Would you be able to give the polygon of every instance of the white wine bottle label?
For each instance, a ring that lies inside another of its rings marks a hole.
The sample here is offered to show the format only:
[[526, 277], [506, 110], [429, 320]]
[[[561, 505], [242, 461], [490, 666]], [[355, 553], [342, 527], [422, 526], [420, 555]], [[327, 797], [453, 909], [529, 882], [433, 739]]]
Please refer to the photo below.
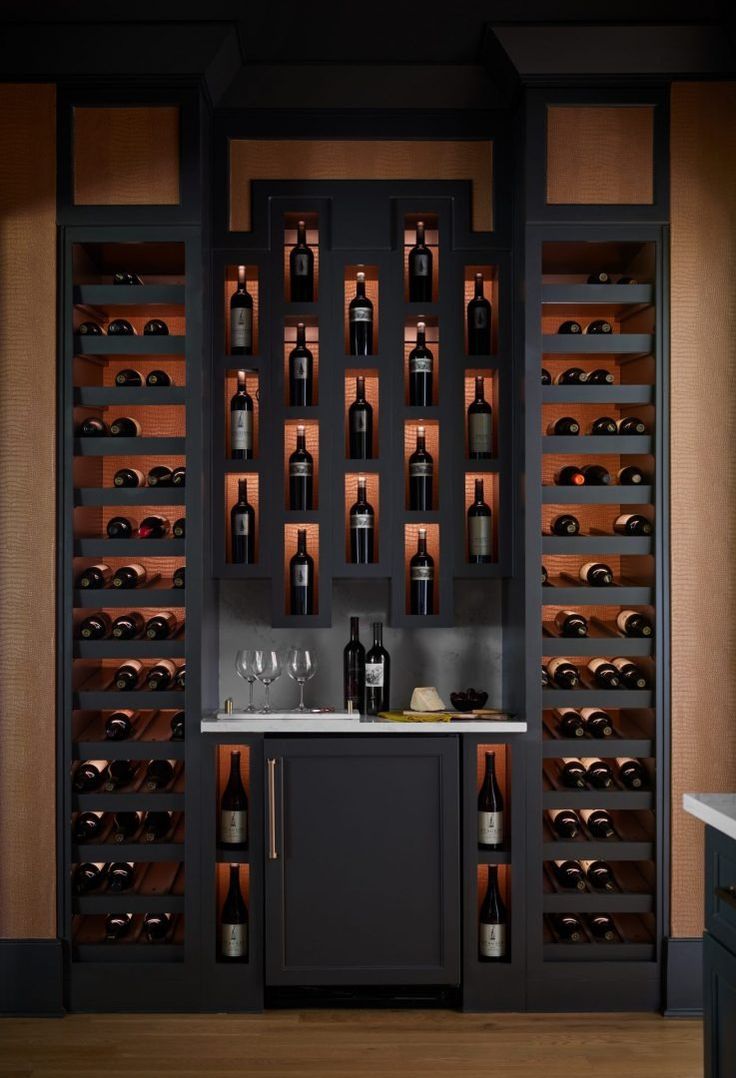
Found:
[[485, 329], [488, 324], [488, 312], [485, 306], [480, 305], [475, 307], [474, 306], [473, 319], [473, 324], [475, 329]]
[[369, 308], [363, 307], [350, 308], [350, 323], [367, 323], [372, 322], [372, 312]]
[[384, 663], [371, 663], [367, 662], [365, 666], [365, 682], [367, 687], [374, 688], [382, 688], [384, 685]]
[[224, 957], [233, 958], [241, 958], [247, 956], [248, 936], [248, 928], [247, 924], [230, 924], [222, 923], [221, 930], [221, 935], [222, 953]]
[[492, 846], [501, 845], [503, 841], [503, 812], [492, 812], [478, 811], [478, 842], [482, 845]]
[[237, 536], [249, 536], [249, 513], [239, 513], [235, 515], [234, 522], [235, 527], [233, 532]]
[[232, 811], [224, 809], [221, 812], [220, 838], [224, 844], [244, 844], [247, 840], [247, 811], [243, 810]]
[[312, 475], [312, 466], [311, 462], [301, 461], [290, 462], [289, 469], [289, 475], [292, 477], [308, 477]]
[[307, 367], [307, 358], [302, 356], [295, 358], [292, 373], [295, 380], [306, 380], [308, 376]]
[[491, 449], [492, 433], [492, 417], [490, 413], [471, 413], [469, 417], [469, 443], [470, 451], [474, 453], [490, 453]]
[[293, 261], [293, 271], [295, 276], [302, 277], [308, 276], [309, 272], [309, 258], [307, 252], [297, 252]]
[[427, 253], [418, 253], [414, 255], [413, 264], [413, 275], [419, 277], [427, 277], [429, 274], [429, 259]]
[[432, 373], [432, 358], [427, 356], [415, 357], [410, 358], [410, 373]]
[[469, 518], [469, 542], [470, 554], [474, 556], [490, 556], [491, 552], [491, 518], [488, 516], [474, 516]]
[[489, 958], [501, 958], [505, 956], [506, 952], [506, 926], [501, 924], [492, 924], [480, 923], [480, 953], [482, 957]]
[[351, 514], [350, 523], [351, 528], [356, 529], [373, 529], [373, 515], [366, 513]]
[[433, 464], [426, 462], [415, 462], [410, 464], [409, 469], [409, 473], [411, 477], [431, 477], [433, 472]]
[[252, 345], [252, 309], [245, 307], [237, 307], [231, 309], [231, 348], [250, 348]]
[[250, 451], [252, 448], [252, 412], [243, 410], [231, 410], [231, 450], [237, 450]]
[[412, 581], [432, 581], [434, 577], [434, 569], [430, 566], [411, 566], [410, 577]]
[[309, 569], [308, 565], [298, 564], [292, 568], [292, 584], [296, 587], [308, 587], [309, 583]]

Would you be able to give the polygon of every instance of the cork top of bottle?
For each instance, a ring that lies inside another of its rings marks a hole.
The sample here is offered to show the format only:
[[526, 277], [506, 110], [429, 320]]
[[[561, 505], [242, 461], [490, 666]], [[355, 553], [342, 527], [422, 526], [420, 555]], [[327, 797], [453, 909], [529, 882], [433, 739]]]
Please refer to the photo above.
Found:
[[356, 280], [360, 283], [364, 283], [366, 278], [365, 273], [364, 271], [358, 271], [356, 275]]

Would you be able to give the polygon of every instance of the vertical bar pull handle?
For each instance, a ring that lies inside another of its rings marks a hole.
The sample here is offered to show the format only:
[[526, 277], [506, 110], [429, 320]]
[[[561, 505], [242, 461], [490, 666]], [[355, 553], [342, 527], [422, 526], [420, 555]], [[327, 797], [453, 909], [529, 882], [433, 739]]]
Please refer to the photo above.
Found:
[[278, 853], [276, 845], [276, 790], [275, 786], [276, 758], [267, 758], [267, 786], [268, 808], [268, 860], [274, 860], [278, 859]]

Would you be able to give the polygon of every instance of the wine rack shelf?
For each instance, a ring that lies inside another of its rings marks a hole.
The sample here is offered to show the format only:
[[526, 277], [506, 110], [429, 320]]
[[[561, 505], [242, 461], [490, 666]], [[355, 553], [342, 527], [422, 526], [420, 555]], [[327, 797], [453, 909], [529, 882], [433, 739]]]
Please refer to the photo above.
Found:
[[616, 651], [617, 655], [634, 657], [651, 655], [654, 645], [654, 641], [648, 638], [629, 638], [614, 634], [608, 635], [591, 635], [586, 638], [577, 638], [573, 640], [567, 637], [551, 636], [544, 633], [542, 645], [545, 654], [551, 656], [568, 656], [573, 645], [577, 655], [594, 657], [600, 655], [601, 651]]
[[649, 537], [621, 536], [616, 534], [611, 536], [605, 535], [549, 536], [545, 535], [542, 539], [542, 554], [574, 554], [619, 555], [651, 555], [654, 549], [654, 540]]
[[147, 356], [184, 356], [186, 349], [186, 338], [182, 336], [82, 336], [74, 336], [74, 355], [130, 357]]
[[[142, 557], [157, 557], [161, 556], [183, 558], [185, 551], [185, 541], [173, 538], [156, 539], [77, 539], [74, 544], [74, 556], [99, 558], [120, 557], [135, 559]], [[137, 591], [141, 589], [122, 589]]]
[[133, 842], [121, 843], [89, 843], [71, 844], [71, 859], [73, 863], [88, 862], [96, 863], [117, 860], [132, 862], [181, 862], [184, 857], [184, 843], [168, 842], [144, 843]]
[[186, 597], [186, 589], [174, 588], [159, 581], [155, 585], [134, 589], [117, 589], [111, 588], [84, 590], [79, 588], [73, 592], [74, 606], [83, 608], [116, 607], [130, 607], [139, 604], [148, 607], [154, 606], [162, 608], [179, 607], [184, 604]]
[[651, 791], [636, 792], [621, 790], [569, 790], [565, 789], [553, 790], [545, 789], [542, 794], [543, 808], [561, 808], [582, 809], [580, 808], [622, 810], [645, 810], [654, 808], [654, 795]]
[[651, 605], [654, 597], [654, 588], [630, 584], [624, 582], [607, 587], [589, 587], [582, 585], [555, 584], [553, 580], [549, 585], [540, 585], [542, 605], [564, 606], [614, 604], [621, 607]]
[[629, 505], [650, 504], [652, 500], [652, 488], [648, 485], [621, 485], [616, 484], [608, 486], [570, 487], [546, 484], [542, 488], [542, 504], [576, 504]]
[[638, 454], [649, 455], [652, 451], [652, 436], [626, 435], [599, 436], [587, 435], [568, 436], [560, 435], [545, 435], [542, 439], [542, 449], [544, 453], [559, 454], [577, 454], [581, 455], [592, 454]]
[[620, 384], [607, 386], [587, 385], [547, 385], [542, 387], [541, 398], [543, 404], [589, 404], [612, 405], [621, 404], [644, 405], [653, 403], [655, 398], [655, 389], [653, 385]]
[[588, 355], [592, 356], [626, 354], [647, 355], [652, 352], [654, 337], [648, 334], [622, 333], [615, 333], [593, 336], [584, 334], [545, 334], [542, 338], [542, 352], [546, 355], [560, 354], [565, 355]]
[[[114, 311], [121, 306], [147, 307], [157, 305], [168, 307], [183, 306], [185, 302], [185, 284], [141, 285], [130, 286], [122, 285], [80, 284], [73, 287], [72, 297], [75, 305], [97, 308], [105, 312]], [[157, 317], [156, 311], [151, 311], [150, 317]]]
[[81, 457], [110, 456], [120, 457], [180, 455], [185, 453], [185, 439], [180, 437], [166, 438], [148, 437], [126, 438], [103, 438], [80, 438], [74, 440], [74, 454]]
[[543, 283], [541, 287], [541, 300], [543, 305], [567, 305], [574, 307], [592, 304], [603, 307], [609, 312], [623, 309], [629, 312], [639, 306], [651, 306], [654, 299], [654, 287], [650, 284], [622, 285], [596, 284], [559, 284]]
[[127, 488], [105, 487], [78, 487], [73, 492], [73, 507], [98, 506], [127, 506], [132, 507], [150, 505], [184, 505], [186, 501], [186, 490], [182, 487], [159, 487]]
[[73, 795], [71, 805], [73, 811], [121, 812], [126, 811], [184, 811], [185, 797], [184, 792], [166, 792], [142, 793], [133, 791], [128, 793], [99, 792]]
[[[73, 653], [75, 658], [101, 659], [106, 658], [123, 660], [127, 658], [185, 658], [185, 641], [182, 637], [171, 640], [157, 641], [148, 639], [127, 641], [112, 640], [94, 641], [79, 640], [73, 643]], [[135, 606], [135, 600], [131, 600], [131, 606]]]
[[187, 392], [185, 386], [154, 387], [93, 386], [82, 386], [74, 388], [74, 405], [84, 407], [107, 407], [127, 405], [148, 406], [170, 406], [186, 404]]
[[157, 912], [166, 913], [183, 913], [185, 909], [184, 895], [167, 895], [113, 894], [104, 893], [75, 898], [72, 902], [73, 913], [80, 914], [136, 913], [141, 914]]

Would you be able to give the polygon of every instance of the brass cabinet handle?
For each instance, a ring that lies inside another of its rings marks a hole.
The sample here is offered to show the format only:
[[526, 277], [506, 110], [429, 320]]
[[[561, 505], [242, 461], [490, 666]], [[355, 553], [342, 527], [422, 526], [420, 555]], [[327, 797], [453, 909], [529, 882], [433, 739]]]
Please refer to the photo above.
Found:
[[278, 859], [278, 854], [276, 846], [276, 793], [275, 784], [276, 758], [267, 758], [267, 765], [268, 812], [268, 860], [274, 860]]

